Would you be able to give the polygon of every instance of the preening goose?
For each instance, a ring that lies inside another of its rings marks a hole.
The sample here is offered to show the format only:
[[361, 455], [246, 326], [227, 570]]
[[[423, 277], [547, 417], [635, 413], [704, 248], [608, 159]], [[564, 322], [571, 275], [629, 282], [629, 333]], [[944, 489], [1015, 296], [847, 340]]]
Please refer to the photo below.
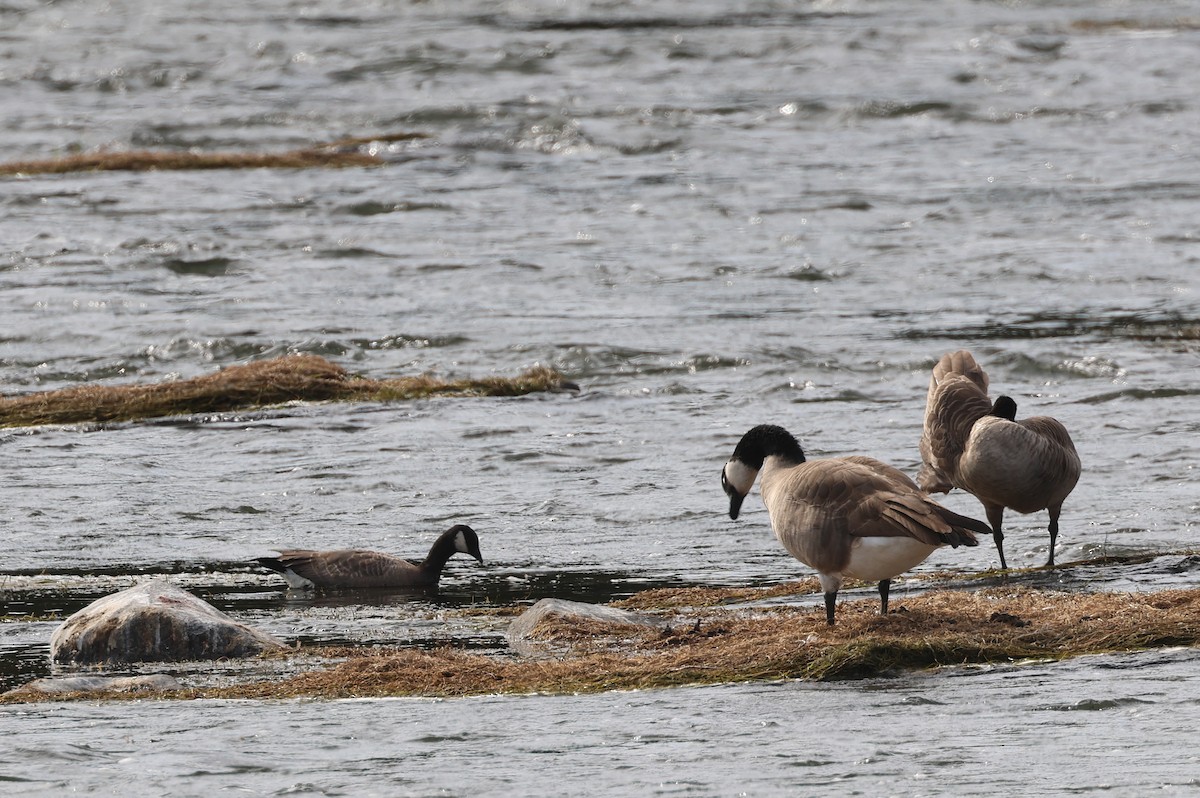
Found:
[[405, 588], [436, 589], [445, 563], [456, 553], [466, 553], [483, 563], [476, 532], [467, 525], [455, 525], [439, 536], [422, 562], [416, 562], [380, 552], [364, 550], [336, 550], [332, 551], [284, 550], [276, 557], [257, 558], [258, 563], [282, 575], [291, 588]]
[[817, 571], [824, 593], [827, 624], [835, 624], [836, 595], [846, 577], [878, 582], [882, 613], [886, 615], [891, 578], [918, 565], [940, 546], [978, 545], [973, 533], [990, 534], [986, 524], [950, 511], [929, 498], [902, 472], [873, 458], [858, 456], [807, 461], [797, 440], [780, 426], [760, 425], [744, 434], [722, 472], [722, 485], [730, 500], [729, 517], [737, 519], [743, 501], [761, 472], [760, 491], [776, 536], [792, 556]]
[[987, 398], [988, 377], [966, 349], [944, 355], [932, 370], [920, 449], [923, 464], [917, 479], [922, 490], [945, 493], [955, 486], [975, 495], [983, 503], [1003, 569], [1007, 567], [1003, 549], [1003, 514], [1006, 507], [1025, 514], [1048, 509], [1050, 544], [1047, 565], [1052, 567], [1062, 504], [1078, 482], [1081, 468], [1078, 455], [1066, 428], [1053, 417], [1038, 416], [1016, 421], [1016, 402], [1005, 395], [992, 402]]

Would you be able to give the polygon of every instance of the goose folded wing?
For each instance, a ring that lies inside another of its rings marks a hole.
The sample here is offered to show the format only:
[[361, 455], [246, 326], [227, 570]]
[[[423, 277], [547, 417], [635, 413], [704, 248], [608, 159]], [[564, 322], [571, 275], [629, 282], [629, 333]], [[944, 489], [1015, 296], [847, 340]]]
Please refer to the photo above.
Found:
[[389, 573], [396, 558], [378, 552], [361, 550], [339, 550], [323, 552], [294, 552], [292, 556], [282, 560], [297, 574], [317, 584], [334, 585], [353, 585], [373, 582]]
[[906, 489], [919, 490], [914, 481], [903, 472], [893, 466], [871, 457], [860, 455], [853, 455], [840, 458], [846, 462], [864, 466], [868, 468], [877, 475], [885, 477]]
[[[934, 546], [948, 542], [940, 535], [951, 533], [950, 526], [928, 507], [933, 504], [906, 484], [907, 478], [891, 467], [865, 457], [811, 461], [793, 470], [785, 495], [788, 503], [797, 507], [797, 517], [802, 512], [809, 518], [820, 517], [855, 537], [880, 537], [903, 536], [912, 537]], [[882, 471], [876, 469], [876, 464], [884, 466]]]
[[975, 421], [991, 412], [991, 405], [986, 394], [979, 390], [978, 386], [965, 377], [951, 377], [941, 386], [927, 410], [925, 432], [928, 436], [932, 452], [938, 460], [955, 460], [963, 452]]
[[850, 534], [857, 537], [878, 537], [907, 536], [931, 546], [974, 546], [978, 543], [973, 533], [990, 534], [990, 528], [982, 522], [950, 511], [916, 491], [876, 492], [865, 499], [848, 518], [847, 529]]
[[1016, 422], [1022, 427], [1033, 432], [1046, 441], [1051, 442], [1073, 453], [1076, 451], [1073, 442], [1064, 425], [1055, 418], [1046, 416], [1033, 416]]
[[946, 545], [953, 533], [953, 527], [931, 509], [931, 504], [917, 493], [888, 493], [875, 493], [864, 498], [848, 517], [847, 530], [854, 537], [910, 537], [931, 546]]

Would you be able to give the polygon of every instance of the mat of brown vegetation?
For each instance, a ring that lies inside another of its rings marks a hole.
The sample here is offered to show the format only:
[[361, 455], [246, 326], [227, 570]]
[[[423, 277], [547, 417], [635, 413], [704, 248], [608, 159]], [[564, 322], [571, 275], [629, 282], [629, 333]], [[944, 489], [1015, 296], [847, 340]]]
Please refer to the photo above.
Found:
[[92, 385], [12, 397], [0, 397], [0, 427], [127, 421], [155, 417], [250, 409], [296, 401], [325, 401], [332, 400], [391, 401], [440, 395], [479, 396], [512, 396], [571, 387], [556, 371], [541, 366], [514, 377], [445, 380], [426, 375], [385, 379], [371, 379], [351, 375], [338, 365], [316, 355], [296, 355], [224, 368], [212, 374], [189, 379], [152, 384]]
[[614, 603], [618, 607], [631, 610], [651, 609], [658, 610], [686, 607], [708, 607], [791, 596], [817, 593], [821, 590], [819, 579], [812, 577], [767, 587], [744, 587], [740, 588], [697, 586], [682, 588], [656, 588], [639, 592], [628, 598]]
[[347, 138], [334, 142], [275, 153], [132, 150], [128, 151], [102, 150], [50, 158], [0, 163], [0, 175], [28, 175], [102, 171], [148, 171], [279, 168], [285, 169], [358, 167], [383, 165], [387, 161], [367, 149], [372, 145], [426, 138], [425, 134], [414, 132], [402, 132]]
[[903, 611], [880, 617], [874, 599], [840, 605], [837, 627], [827, 627], [822, 610], [793, 608], [749, 613], [732, 611], [685, 617], [669, 632], [647, 631], [639, 638], [628, 639], [628, 627], [617, 631], [629, 641], [626, 649], [546, 660], [504, 660], [447, 649], [424, 652], [408, 650], [351, 659], [327, 671], [303, 674], [280, 684], [249, 686], [256, 697], [283, 695], [351, 696], [420, 695], [444, 696], [502, 692], [572, 693], [737, 681], [797, 678], [826, 680], [869, 677], [903, 670], [972, 663], [999, 663], [1176, 645], [1194, 645], [1200, 642], [1200, 590], [1141, 594], [1073, 594], [1026, 590], [988, 590], [976, 592], [942, 591], [904, 600]]
[[209, 153], [186, 151], [104, 151], [71, 155], [52, 158], [0, 163], [0, 175], [28, 175], [102, 171], [149, 171], [277, 168], [326, 168], [382, 165], [384, 161], [376, 156], [356, 150], [325, 147], [296, 149], [277, 153], [241, 153], [235, 152]]
[[[346, 657], [333, 667], [306, 672], [284, 680], [163, 694], [162, 698], [235, 698], [244, 699], [454, 696], [506, 693], [574, 693], [776, 679], [836, 680], [888, 675], [908, 670], [968, 664], [1011, 663], [1200, 643], [1200, 590], [1179, 590], [1148, 594], [1112, 593], [1081, 594], [1029, 589], [991, 588], [972, 592], [944, 590], [904, 599], [900, 611], [880, 617], [875, 599], [847, 602], [839, 605], [837, 626], [829, 628], [820, 608], [718, 609], [679, 617], [672, 629], [634, 633], [627, 627], [608, 631], [623, 640], [620, 650], [587, 645], [579, 652], [557, 658], [517, 659], [464, 652], [457, 649], [315, 650], [321, 657]], [[590, 626], [578, 633], [593, 639], [604, 632]], [[569, 633], [550, 629], [559, 640]], [[9, 696], [4, 703], [30, 699]]]

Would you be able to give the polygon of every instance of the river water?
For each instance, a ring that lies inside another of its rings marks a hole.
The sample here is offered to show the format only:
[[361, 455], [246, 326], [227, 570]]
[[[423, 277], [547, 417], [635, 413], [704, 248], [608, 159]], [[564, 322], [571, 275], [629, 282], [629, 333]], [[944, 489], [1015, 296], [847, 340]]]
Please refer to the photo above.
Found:
[[[105, 148], [275, 152], [355, 136], [420, 135], [373, 146], [388, 164], [371, 169], [110, 173], [4, 178], [0, 195], [0, 393], [16, 394], [97, 382], [157, 381], [290, 352], [316, 353], [366, 375], [489, 376], [549, 363], [582, 386], [578, 395], [307, 406], [130, 424], [2, 430], [5, 623], [0, 625], [0, 687], [45, 674], [50, 619], [149, 575], [162, 575], [289, 641], [453, 643], [502, 650], [502, 626], [456, 621], [454, 608], [552, 596], [604, 601], [655, 585], [767, 585], [808, 573], [777, 546], [757, 497], [730, 522], [718, 475], [740, 433], [760, 422], [787, 426], [814, 457], [867, 452], [914, 474], [928, 371], [944, 351], [969, 347], [1022, 414], [1051, 413], [1073, 432], [1085, 473], [1063, 512], [1058, 561], [1141, 554], [1152, 559], [1131, 567], [1067, 568], [1049, 578], [1070, 588], [1154, 590], [1195, 584], [1197, 536], [1200, 366], [1200, 102], [1200, 9], [1188, 2], [967, 2], [656, 2], [336, 2], [176, 3], [12, 0], [0, 5], [0, 160], [26, 160]], [[828, 685], [760, 684], [590, 696], [343, 702], [37, 704], [0, 710], [4, 793], [251, 794], [921, 794], [1008, 793], [1036, 782], [1045, 794], [1195, 792], [1200, 773], [1190, 741], [1200, 717], [1195, 652], [1179, 650]], [[452, 559], [441, 598], [295, 596], [247, 563], [280, 547], [369, 547], [417, 557], [454, 521], [479, 529], [486, 566]], [[1016, 568], [1045, 562], [1046, 515], [1012, 516], [1005, 551]], [[991, 569], [998, 559], [988, 546], [937, 553], [917, 571]], [[952, 493], [946, 504], [980, 517], [976, 500]]]

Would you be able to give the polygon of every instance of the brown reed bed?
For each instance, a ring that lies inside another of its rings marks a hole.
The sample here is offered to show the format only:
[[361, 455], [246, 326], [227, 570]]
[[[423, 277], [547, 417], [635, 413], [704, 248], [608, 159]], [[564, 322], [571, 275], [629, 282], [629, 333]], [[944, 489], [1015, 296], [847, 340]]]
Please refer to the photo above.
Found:
[[[821, 609], [788, 607], [768, 610], [710, 609], [677, 617], [673, 628], [634, 630], [629, 627], [598, 628], [594, 622], [581, 625], [548, 620], [537, 635], [560, 642], [573, 639], [580, 645], [564, 656], [525, 659], [470, 653], [451, 647], [423, 650], [407, 648], [365, 650], [320, 648], [295, 650], [281, 656], [343, 659], [338, 664], [300, 673], [290, 678], [157, 694], [158, 699], [229, 699], [346, 698], [416, 696], [445, 697], [490, 694], [566, 694], [778, 679], [841, 680], [948, 666], [1066, 659], [1081, 655], [1200, 645], [1200, 590], [1176, 590], [1153, 593], [1069, 593], [1027, 588], [988, 588], [972, 592], [944, 590], [904, 599], [898, 611], [882, 617], [873, 598], [840, 604], [837, 627], [826, 627]], [[15, 694], [0, 698], [0, 704], [47, 699]], [[90, 695], [85, 696], [128, 700], [128, 694]]]
[[364, 167], [384, 165], [387, 161], [370, 150], [370, 146], [428, 138], [427, 134], [415, 132], [401, 132], [359, 137], [350, 137], [329, 143], [277, 152], [205, 152], [193, 150], [140, 150], [120, 151], [107, 149], [48, 158], [0, 163], [0, 176], [30, 175], [106, 171], [147, 171], [275, 168], [284, 169]]
[[614, 606], [630, 610], [661, 610], [691, 607], [710, 607], [783, 597], [816, 593], [820, 591], [820, 584], [816, 576], [767, 587], [720, 587], [698, 586], [682, 588], [657, 588], [641, 591], [625, 599], [614, 602]]
[[244, 410], [299, 401], [392, 401], [439, 396], [514, 396], [573, 387], [552, 369], [539, 366], [514, 377], [445, 380], [427, 375], [381, 379], [353, 376], [339, 366], [316, 355], [294, 355], [224, 368], [214, 373], [194, 378], [152, 384], [90, 385], [18, 396], [0, 397], [0, 428], [52, 424], [107, 423], [166, 416]]
[[1060, 659], [1080, 655], [1200, 643], [1200, 590], [1170, 591], [1157, 594], [1073, 594], [1024, 589], [992, 589], [974, 592], [940, 591], [904, 600], [903, 611], [879, 617], [875, 600], [850, 601], [839, 608], [838, 626], [827, 627], [821, 610], [792, 608], [758, 612], [729, 611], [685, 617], [670, 631], [648, 630], [632, 636], [628, 626], [610, 630], [623, 648], [595, 651], [597, 632], [592, 622], [580, 628], [551, 621], [537, 631], [559, 642], [577, 633], [583, 653], [554, 659], [506, 660], [447, 648], [430, 651], [402, 650], [353, 657], [330, 669], [302, 674], [282, 682], [244, 685], [208, 693], [214, 697], [250, 697], [453, 696], [494, 693], [569, 693], [788, 678], [827, 680], [868, 677], [908, 670], [975, 663], [1008, 663], [1031, 659]]
[[379, 166], [385, 162], [379, 157], [356, 149], [343, 149], [328, 147], [310, 147], [275, 153], [230, 152], [160, 151], [143, 150], [125, 151], [103, 151], [75, 154], [51, 158], [0, 163], [0, 175], [31, 175], [107, 171], [139, 171], [242, 169], [272, 168], [279, 169], [332, 168]]

